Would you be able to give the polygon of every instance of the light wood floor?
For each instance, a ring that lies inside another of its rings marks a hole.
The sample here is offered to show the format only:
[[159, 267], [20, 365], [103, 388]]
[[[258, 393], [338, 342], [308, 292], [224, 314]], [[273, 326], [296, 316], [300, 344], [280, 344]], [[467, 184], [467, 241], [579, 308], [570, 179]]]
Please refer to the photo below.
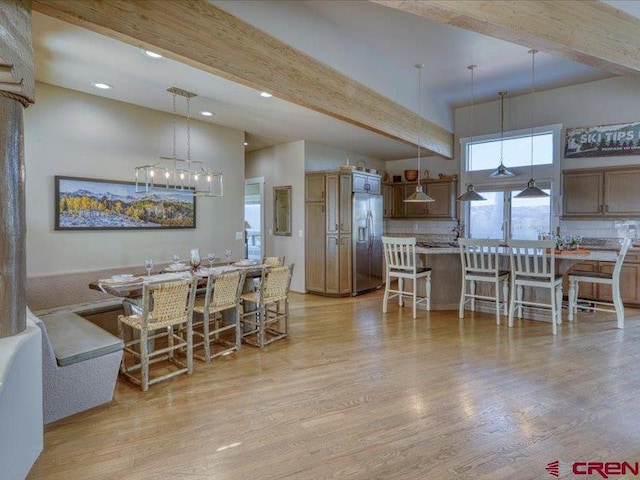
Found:
[[400, 311], [394, 303], [387, 315], [381, 315], [381, 291], [355, 298], [337, 299], [292, 294], [291, 340], [274, 343], [261, 351], [249, 346], [210, 365], [197, 361], [194, 374], [154, 385], [145, 394], [132, 384], [119, 379], [113, 403], [64, 419], [45, 428], [45, 449], [28, 478], [33, 479], [154, 479], [266, 480], [271, 479], [546, 479], [545, 464], [560, 459], [562, 473], [575, 461], [640, 461], [640, 317], [628, 316], [625, 330], [616, 329], [614, 316], [581, 313], [573, 324], [564, 323], [555, 338], [548, 323], [520, 320], [513, 329], [496, 325], [492, 314], [474, 314], [459, 322], [456, 312], [420, 312], [415, 322], [408, 307]]

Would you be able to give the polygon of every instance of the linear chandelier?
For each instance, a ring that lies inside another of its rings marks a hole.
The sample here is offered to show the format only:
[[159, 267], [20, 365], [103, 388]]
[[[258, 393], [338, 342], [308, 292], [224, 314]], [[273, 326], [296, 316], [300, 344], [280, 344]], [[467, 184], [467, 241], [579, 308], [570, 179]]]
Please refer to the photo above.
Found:
[[[171, 87], [166, 90], [173, 95], [173, 155], [169, 157], [159, 157], [159, 161], [151, 165], [140, 166], [135, 168], [135, 179], [136, 193], [146, 193], [169, 194], [179, 192], [202, 197], [223, 197], [223, 178], [222, 173], [208, 170], [202, 161], [191, 160], [190, 107], [190, 100], [197, 94], [175, 87]], [[176, 154], [176, 100], [177, 96], [185, 97], [187, 108], [187, 159], [178, 158]]]

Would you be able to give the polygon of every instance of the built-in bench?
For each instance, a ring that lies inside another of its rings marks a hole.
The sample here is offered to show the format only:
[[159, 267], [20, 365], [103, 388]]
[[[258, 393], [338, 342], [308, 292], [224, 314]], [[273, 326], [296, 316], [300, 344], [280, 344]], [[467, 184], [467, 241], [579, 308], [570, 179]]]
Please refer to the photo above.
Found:
[[70, 311], [58, 311], [39, 318], [27, 309], [27, 316], [42, 330], [43, 374], [43, 411], [45, 424], [108, 402], [112, 400], [123, 350], [122, 340], [77, 314]]

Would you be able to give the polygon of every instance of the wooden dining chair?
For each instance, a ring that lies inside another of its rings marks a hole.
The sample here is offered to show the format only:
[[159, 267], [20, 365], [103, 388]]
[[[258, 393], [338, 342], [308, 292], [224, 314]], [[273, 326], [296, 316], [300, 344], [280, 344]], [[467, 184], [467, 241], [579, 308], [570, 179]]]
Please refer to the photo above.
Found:
[[289, 337], [289, 301], [288, 296], [293, 269], [292, 265], [271, 268], [267, 267], [263, 269], [258, 290], [253, 292], [248, 292], [241, 295], [243, 310], [240, 318], [243, 330], [242, 339], [247, 343], [261, 348], [277, 340]]
[[[499, 251], [502, 240], [498, 239], [467, 239], [459, 238], [458, 242], [460, 247], [460, 252], [462, 272], [462, 282], [459, 309], [459, 318], [464, 318], [465, 305], [470, 302], [470, 308], [474, 312], [476, 300], [495, 302], [496, 316], [496, 324], [500, 326], [501, 307], [500, 293], [502, 289], [502, 303], [504, 315], [508, 315], [509, 283], [509, 270], [500, 270]], [[476, 282], [492, 284], [494, 295], [490, 296], [476, 293]]]
[[[239, 350], [241, 346], [241, 336], [239, 310], [240, 297], [244, 285], [245, 272], [237, 270], [215, 276], [208, 276], [204, 298], [197, 298], [194, 307], [194, 314], [198, 317], [193, 323], [193, 331], [194, 341], [193, 346], [195, 358], [208, 362], [213, 358]], [[217, 351], [211, 352], [217, 346], [222, 346]], [[203, 354], [197, 353], [202, 348]], [[231, 338], [224, 337], [230, 334]]]
[[630, 238], [626, 238], [621, 242], [621, 247], [617, 255], [612, 273], [598, 272], [592, 272], [577, 270], [571, 271], [569, 275], [569, 313], [568, 320], [572, 322], [577, 312], [579, 302], [581, 301], [579, 297], [579, 286], [580, 282], [594, 283], [601, 285], [607, 285], [611, 287], [612, 293], [612, 302], [607, 302], [591, 300], [584, 300], [589, 306], [589, 310], [594, 311], [612, 312], [617, 314], [617, 327], [621, 329], [624, 328], [624, 321], [625, 317], [623, 304], [620, 291], [620, 277], [622, 266], [628, 250], [632, 242]]
[[[121, 314], [118, 318], [118, 332], [124, 343], [124, 353], [119, 371], [128, 379], [141, 387], [143, 391], [147, 391], [150, 385], [184, 373], [193, 374], [193, 364], [192, 321], [197, 284], [197, 279], [193, 279], [143, 285], [143, 304], [141, 313], [127, 316]], [[169, 369], [178, 368], [150, 379], [150, 366], [160, 362], [166, 362]], [[125, 326], [137, 332], [132, 340], [125, 332]], [[181, 351], [186, 352], [186, 360], [179, 360], [175, 355]], [[181, 327], [185, 327], [185, 334], [181, 336], [177, 330]], [[127, 365], [127, 358], [132, 358], [132, 364]]]
[[[534, 241], [524, 240], [509, 240], [507, 244], [509, 249], [511, 272], [511, 296], [509, 312], [509, 327], [513, 327], [513, 321], [516, 307], [518, 310], [518, 316], [522, 319], [522, 307], [527, 306], [535, 308], [551, 309], [552, 325], [552, 334], [557, 335], [557, 324], [561, 324], [562, 292], [563, 275], [555, 273], [555, 240]], [[524, 300], [523, 291], [525, 287], [534, 287], [550, 289], [550, 303], [545, 303], [540, 301]]]

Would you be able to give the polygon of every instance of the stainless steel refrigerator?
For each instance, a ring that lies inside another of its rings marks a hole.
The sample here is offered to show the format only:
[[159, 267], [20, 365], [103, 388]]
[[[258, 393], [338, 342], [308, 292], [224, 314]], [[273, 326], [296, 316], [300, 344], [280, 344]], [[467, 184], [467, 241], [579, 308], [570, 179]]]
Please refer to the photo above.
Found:
[[383, 228], [383, 206], [382, 195], [356, 192], [352, 196], [352, 232], [353, 284], [352, 293], [356, 295], [380, 287], [382, 283], [383, 253], [381, 237]]

